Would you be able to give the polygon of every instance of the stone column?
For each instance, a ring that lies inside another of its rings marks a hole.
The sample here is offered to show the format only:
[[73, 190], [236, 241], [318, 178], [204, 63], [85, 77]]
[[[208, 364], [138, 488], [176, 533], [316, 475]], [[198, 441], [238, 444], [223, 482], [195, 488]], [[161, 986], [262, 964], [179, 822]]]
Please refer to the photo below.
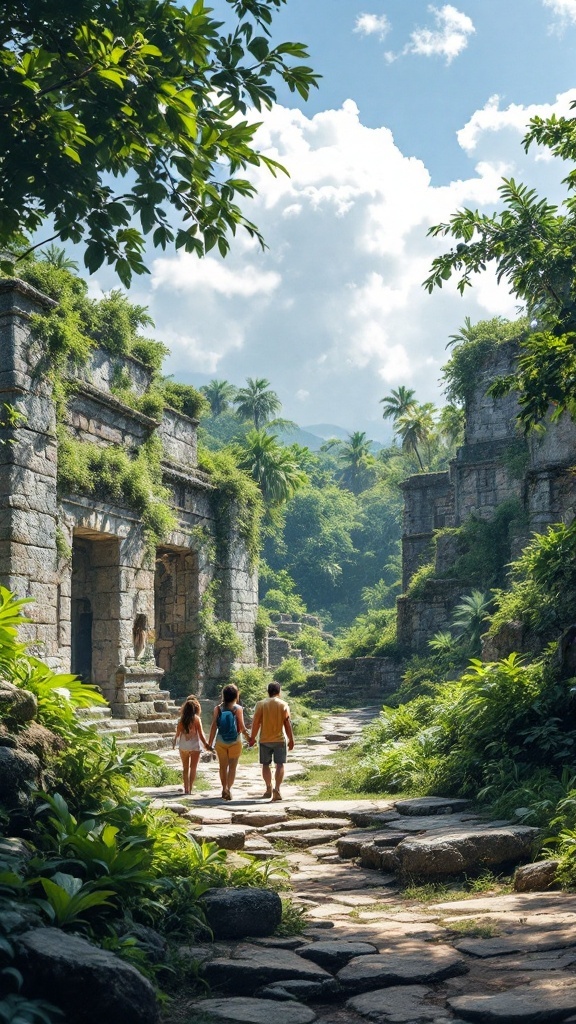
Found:
[[22, 628], [21, 635], [32, 643], [32, 651], [58, 668], [58, 602], [56, 538], [57, 512], [57, 457], [54, 404], [43, 351], [33, 334], [30, 318], [53, 307], [55, 303], [21, 280], [0, 279], [0, 410], [4, 421], [4, 405], [12, 405], [26, 418], [16, 427], [0, 428], [0, 582], [20, 597], [34, 598], [27, 613], [32, 622]]

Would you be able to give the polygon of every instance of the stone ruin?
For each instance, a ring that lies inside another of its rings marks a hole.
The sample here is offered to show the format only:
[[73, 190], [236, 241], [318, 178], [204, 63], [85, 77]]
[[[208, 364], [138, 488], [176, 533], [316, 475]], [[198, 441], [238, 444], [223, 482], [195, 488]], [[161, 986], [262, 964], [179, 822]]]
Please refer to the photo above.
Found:
[[186, 640], [191, 660], [191, 689], [201, 693], [210, 681], [213, 687], [227, 679], [231, 666], [229, 659], [207, 661], [199, 619], [203, 596], [212, 581], [217, 581], [217, 616], [233, 625], [245, 645], [241, 663], [255, 664], [254, 628], [257, 608], [257, 582], [245, 545], [232, 523], [223, 544], [220, 529], [217, 565], [205, 542], [216, 535], [217, 490], [197, 465], [197, 421], [168, 408], [159, 422], [122, 403], [110, 390], [120, 370], [137, 394], [143, 394], [150, 383], [150, 372], [140, 361], [96, 347], [86, 368], [70, 371], [74, 385], [65, 409], [65, 428], [78, 440], [104, 446], [119, 445], [134, 453], [149, 437], [159, 437], [163, 447], [162, 475], [178, 525], [151, 555], [148, 549], [142, 521], [131, 508], [109, 501], [104, 494], [94, 497], [72, 492], [60, 493], [57, 481], [58, 448], [55, 405], [50, 381], [43, 369], [43, 353], [31, 327], [31, 318], [56, 304], [23, 281], [0, 280], [0, 402], [14, 406], [25, 418], [15, 427], [3, 428], [0, 435], [0, 578], [3, 585], [21, 597], [33, 598], [22, 634], [36, 654], [57, 670], [74, 672], [101, 689], [117, 717], [136, 720], [156, 715], [169, 694], [159, 689], [180, 645]]
[[[433, 539], [436, 531], [445, 527], [459, 527], [472, 516], [491, 521], [501, 503], [514, 498], [522, 512], [522, 524], [512, 542], [512, 557], [517, 557], [533, 533], [542, 533], [553, 523], [572, 521], [576, 513], [576, 476], [573, 469], [576, 458], [576, 425], [566, 414], [554, 422], [549, 420], [544, 431], [530, 433], [526, 439], [519, 430], [516, 419], [519, 408], [515, 395], [494, 399], [485, 393], [494, 378], [514, 374], [519, 350], [516, 340], [500, 345], [486, 362], [475, 393], [466, 409], [464, 442], [447, 472], [414, 475], [403, 484], [404, 512], [402, 546], [404, 591], [419, 567], [429, 561], [435, 550], [435, 577], [425, 584], [424, 592], [416, 596], [404, 595], [397, 600], [397, 640], [407, 652], [425, 651], [429, 638], [450, 625], [455, 604], [471, 589], [468, 581], [442, 577], [453, 565], [457, 556], [454, 540], [449, 534]], [[486, 651], [486, 657], [499, 656], [499, 652]]]

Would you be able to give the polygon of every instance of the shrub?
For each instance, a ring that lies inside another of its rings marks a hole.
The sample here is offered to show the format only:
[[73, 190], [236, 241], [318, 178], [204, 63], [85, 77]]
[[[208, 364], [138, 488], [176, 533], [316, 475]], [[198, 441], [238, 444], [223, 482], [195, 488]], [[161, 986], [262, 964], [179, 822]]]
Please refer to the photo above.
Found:
[[295, 683], [303, 683], [307, 678], [306, 673], [301, 662], [298, 658], [288, 658], [281, 665], [274, 669], [273, 674], [273, 678], [281, 684], [289, 686]]

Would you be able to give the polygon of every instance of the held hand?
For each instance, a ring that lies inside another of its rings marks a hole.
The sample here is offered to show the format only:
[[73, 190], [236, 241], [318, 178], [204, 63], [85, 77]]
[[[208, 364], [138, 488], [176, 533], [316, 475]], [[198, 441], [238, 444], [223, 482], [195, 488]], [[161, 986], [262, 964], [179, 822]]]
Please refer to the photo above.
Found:
[[248, 745], [251, 749], [255, 744], [255, 740], [253, 739], [249, 739], [248, 744]]

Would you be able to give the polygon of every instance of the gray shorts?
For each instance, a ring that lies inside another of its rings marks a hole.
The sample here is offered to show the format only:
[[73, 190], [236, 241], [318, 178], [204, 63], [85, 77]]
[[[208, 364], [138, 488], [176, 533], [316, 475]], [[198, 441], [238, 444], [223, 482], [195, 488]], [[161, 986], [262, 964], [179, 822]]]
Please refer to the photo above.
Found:
[[270, 765], [273, 759], [275, 765], [285, 764], [287, 760], [287, 745], [285, 741], [277, 743], [259, 743], [259, 763], [262, 765]]

